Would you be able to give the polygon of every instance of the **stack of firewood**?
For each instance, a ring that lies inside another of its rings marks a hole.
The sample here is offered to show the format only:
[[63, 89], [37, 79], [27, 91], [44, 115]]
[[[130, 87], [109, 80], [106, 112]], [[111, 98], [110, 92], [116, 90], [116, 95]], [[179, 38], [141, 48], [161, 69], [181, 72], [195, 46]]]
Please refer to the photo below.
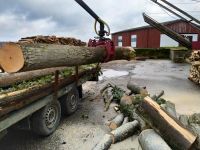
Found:
[[73, 38], [68, 37], [64, 37], [48, 36], [44, 36], [38, 35], [40, 36], [36, 36], [21, 38], [19, 41], [19, 43], [31, 44], [36, 43], [53, 44], [69, 45], [80, 46], [86, 46], [86, 43], [80, 40]]
[[[194, 114], [190, 116], [184, 115], [180, 115], [176, 112], [175, 105], [171, 102], [161, 98], [165, 91], [161, 91], [161, 92], [152, 96], [151, 97], [146, 88], [138, 86], [131, 82], [130, 81], [126, 87], [130, 90], [121, 94], [123, 90], [118, 87], [114, 85], [109, 84], [104, 87], [101, 91], [105, 104], [106, 109], [111, 102], [119, 103], [117, 107], [115, 104], [114, 108], [118, 113], [114, 119], [110, 120], [107, 124], [108, 128], [112, 131], [106, 134], [95, 146], [92, 150], [105, 150], [109, 149], [111, 145], [123, 140], [135, 134], [139, 134], [138, 140], [140, 145], [143, 150], [154, 150], [158, 149], [163, 150], [170, 150], [175, 149], [177, 150], [200, 149], [200, 114]], [[115, 99], [112, 99], [110, 103], [110, 97], [115, 97]], [[111, 91], [105, 92], [111, 89]], [[112, 92], [114, 88], [115, 92]], [[116, 98], [118, 99], [116, 102]]]
[[189, 79], [194, 82], [198, 84], [200, 84], [200, 51], [194, 51], [191, 56], [190, 59], [190, 60], [192, 64], [190, 71]]

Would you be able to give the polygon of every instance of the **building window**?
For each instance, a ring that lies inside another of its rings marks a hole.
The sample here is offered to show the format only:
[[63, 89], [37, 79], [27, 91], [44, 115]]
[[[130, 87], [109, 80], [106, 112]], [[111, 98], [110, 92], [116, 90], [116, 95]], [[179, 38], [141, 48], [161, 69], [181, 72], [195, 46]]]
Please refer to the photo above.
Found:
[[198, 34], [180, 34], [182, 35], [189, 40], [189, 41], [194, 42], [198, 41]]
[[136, 47], [137, 45], [137, 35], [131, 35], [131, 45], [132, 47]]
[[118, 46], [122, 46], [122, 36], [118, 36]]

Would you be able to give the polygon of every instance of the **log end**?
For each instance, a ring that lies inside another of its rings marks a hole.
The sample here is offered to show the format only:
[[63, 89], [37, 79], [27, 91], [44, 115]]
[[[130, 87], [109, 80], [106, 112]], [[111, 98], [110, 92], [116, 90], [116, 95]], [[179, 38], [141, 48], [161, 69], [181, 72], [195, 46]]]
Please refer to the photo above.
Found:
[[111, 122], [109, 126], [109, 127], [111, 130], [115, 130], [118, 126], [115, 124], [117, 123]]
[[6, 43], [2, 45], [1, 44], [0, 51], [0, 65], [2, 69], [6, 72], [11, 73], [19, 71], [24, 65], [24, 59], [21, 47], [18, 44], [14, 43]]

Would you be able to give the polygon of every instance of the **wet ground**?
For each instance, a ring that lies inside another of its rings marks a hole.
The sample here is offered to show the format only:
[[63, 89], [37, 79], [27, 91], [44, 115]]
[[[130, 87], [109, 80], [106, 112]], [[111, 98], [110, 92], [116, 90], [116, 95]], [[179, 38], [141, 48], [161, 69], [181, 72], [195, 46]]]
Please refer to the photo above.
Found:
[[[39, 137], [31, 132], [25, 131], [10, 131], [0, 142], [0, 149], [3, 150], [71, 150], [90, 150], [103, 136], [103, 135], [109, 131], [105, 124], [110, 119], [116, 115], [112, 108], [108, 112], [104, 112], [103, 102], [101, 97], [99, 94], [99, 90], [108, 82], [114, 83], [122, 88], [126, 89], [126, 86], [129, 80], [132, 80], [139, 85], [146, 86], [150, 93], [154, 94], [163, 89], [165, 92], [164, 98], [175, 103], [178, 113], [185, 113], [189, 114], [195, 112], [200, 112], [200, 87], [190, 82], [187, 78], [190, 66], [187, 64], [175, 64], [168, 60], [148, 60], [146, 61], [135, 61], [131, 62], [123, 61], [117, 61], [102, 65], [104, 74], [99, 78], [101, 79], [98, 83], [94, 82], [88, 82], [83, 86], [84, 92], [84, 97], [81, 101], [77, 112], [72, 115], [67, 117], [63, 117], [60, 126], [54, 134], [46, 138]], [[133, 136], [124, 141], [111, 146], [111, 150], [136, 150], [140, 149], [137, 140], [137, 136]]]

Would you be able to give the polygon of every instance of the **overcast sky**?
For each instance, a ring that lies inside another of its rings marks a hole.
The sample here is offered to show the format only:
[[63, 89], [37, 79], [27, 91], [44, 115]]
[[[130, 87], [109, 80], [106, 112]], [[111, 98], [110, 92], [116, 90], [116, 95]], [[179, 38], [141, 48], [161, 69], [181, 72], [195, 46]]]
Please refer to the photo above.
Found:
[[[95, 35], [93, 28], [94, 20], [91, 16], [84, 11], [74, 0], [0, 0], [0, 41], [15, 41], [23, 37], [35, 35], [53, 35], [71, 37], [75, 37], [86, 41], [90, 38], [94, 37]], [[111, 28], [111, 32], [114, 32], [130, 28], [139, 26], [146, 25], [143, 20], [142, 13], [145, 12], [155, 19], [160, 22], [165, 21], [177, 19], [178, 18], [172, 15], [168, 15], [165, 11], [149, 0], [84, 0], [97, 14], [109, 24]], [[174, 4], [187, 11], [194, 16], [200, 19], [200, 0], [169, 0]]]

